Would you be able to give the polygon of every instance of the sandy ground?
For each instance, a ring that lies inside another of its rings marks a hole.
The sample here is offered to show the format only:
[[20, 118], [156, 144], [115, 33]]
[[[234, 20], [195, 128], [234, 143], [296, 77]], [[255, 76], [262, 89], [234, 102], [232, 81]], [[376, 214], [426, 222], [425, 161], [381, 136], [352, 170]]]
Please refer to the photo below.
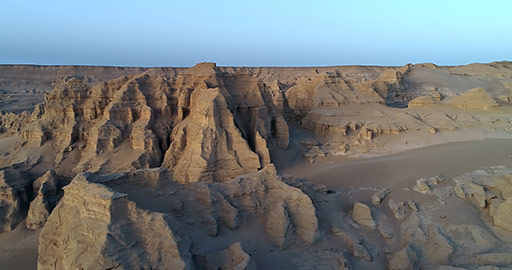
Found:
[[40, 230], [36, 231], [32, 231], [25, 228], [23, 222], [13, 231], [0, 234], [0, 269], [5, 270], [24, 270], [37, 269], [37, 249]]
[[344, 157], [334, 157], [319, 159], [313, 164], [304, 163], [281, 170], [280, 173], [307, 179], [313, 182], [323, 184], [331, 188], [387, 187], [391, 188], [404, 186], [419, 178], [433, 176], [441, 174], [448, 179], [485, 166], [502, 165], [512, 168], [512, 158], [508, 157], [512, 155], [512, 139], [486, 139], [479, 141], [455, 142], [431, 146], [379, 157], [364, 159], [355, 159]]
[[9, 154], [8, 151], [11, 146], [15, 143], [18, 138], [17, 136], [13, 136], [11, 137], [1, 138], [0, 141], [0, 156], [8, 155]]

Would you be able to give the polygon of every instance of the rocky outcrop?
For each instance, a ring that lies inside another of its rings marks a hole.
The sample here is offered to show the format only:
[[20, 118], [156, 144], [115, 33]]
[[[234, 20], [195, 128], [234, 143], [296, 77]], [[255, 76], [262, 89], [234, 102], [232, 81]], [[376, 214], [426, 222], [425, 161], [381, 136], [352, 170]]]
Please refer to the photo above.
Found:
[[21, 172], [15, 169], [8, 168], [0, 170], [0, 233], [13, 230], [15, 227], [25, 219], [29, 202], [32, 196], [32, 182], [28, 176]]
[[103, 185], [89, 182], [86, 175], [78, 175], [68, 186], [64, 188], [65, 192], [61, 201], [53, 211], [41, 232], [39, 250], [38, 269], [156, 269], [191, 269], [191, 255], [188, 250], [191, 243], [185, 235], [179, 235], [173, 228], [173, 223], [166, 214], [151, 212], [138, 208], [134, 202], [128, 200], [126, 195], [113, 190]]
[[343, 104], [354, 103], [385, 103], [383, 99], [372, 87], [368, 82], [358, 83], [352, 83], [338, 77], [336, 73], [324, 72], [326, 73], [313, 73], [309, 78], [304, 78], [295, 85], [291, 87], [285, 92], [288, 103], [290, 107], [299, 117], [303, 117], [312, 110], [320, 108], [336, 108]]
[[[429, 82], [421, 79], [457, 76], [457, 67], [444, 68], [425, 64], [400, 67], [345, 67], [299, 68], [288, 71], [277, 68], [238, 68], [218, 67], [213, 63], [201, 63], [192, 68], [174, 69], [150, 69], [103, 82], [79, 76], [66, 76], [53, 82], [54, 90], [30, 113], [0, 115], [0, 140], [7, 139], [0, 158], [1, 176], [1, 231], [11, 230], [27, 216], [24, 224], [31, 229], [42, 228], [39, 263], [41, 269], [107, 268], [130, 269], [170, 268], [175, 269], [254, 269], [254, 261], [279, 261], [298, 269], [349, 267], [369, 269], [434, 269], [441, 265], [474, 269], [482, 265], [502, 266], [508, 263], [512, 197], [509, 171], [497, 167], [475, 172], [444, 182], [437, 177], [420, 179], [406, 187], [393, 186], [388, 189], [329, 189], [290, 177], [281, 178], [271, 163], [292, 154], [312, 162], [330, 155], [370, 155], [408, 149], [450, 138], [449, 132], [471, 130], [509, 134], [511, 120], [507, 86], [498, 79], [489, 84], [478, 78], [459, 89], [436, 79]], [[482, 84], [487, 90], [461, 91]], [[496, 97], [501, 98], [501, 108], [495, 111]], [[31, 176], [42, 176], [33, 183], [22, 171]], [[61, 186], [78, 174], [63, 191]], [[418, 196], [416, 200], [404, 199], [407, 195]]]
[[389, 195], [391, 193], [390, 189], [386, 188], [382, 189], [381, 189], [374, 194], [371, 198], [372, 203], [377, 206], [381, 204], [385, 197]]
[[364, 203], [356, 202], [353, 206], [352, 214], [352, 218], [358, 223], [372, 229], [376, 228], [376, 224], [372, 215], [371, 209], [365, 204]]
[[487, 211], [492, 218], [494, 225], [506, 231], [512, 232], [512, 220], [509, 213], [512, 209], [512, 190], [510, 186], [512, 182], [512, 171], [499, 166], [495, 166], [485, 170], [477, 170], [463, 175], [454, 179], [456, 184], [455, 189], [455, 194], [462, 199], [468, 199], [479, 208]]
[[252, 261], [250, 256], [243, 250], [240, 242], [236, 242], [228, 247], [227, 249], [221, 250], [217, 252], [211, 253], [205, 256], [200, 256], [198, 264], [198, 269], [213, 270], [257, 270], [256, 264]]
[[366, 241], [354, 228], [349, 222], [349, 218], [345, 216], [333, 216], [335, 215], [329, 217], [330, 225], [330, 232], [335, 236], [340, 237], [344, 241], [347, 246], [349, 251], [354, 257], [362, 260], [370, 263], [373, 259], [372, 252]]
[[[161, 166], [173, 168], [173, 178], [183, 182], [190, 182], [203, 180], [218, 181], [230, 179], [240, 174], [253, 172], [271, 163], [269, 149], [273, 145], [285, 150], [289, 143], [288, 125], [271, 96], [271, 91], [256, 77], [243, 72], [230, 74], [221, 71], [212, 63], [203, 63], [171, 77], [157, 72], [149, 72], [123, 77], [92, 86], [75, 77], [54, 81], [54, 90], [46, 95], [45, 102], [35, 107], [33, 114], [24, 116], [23, 121], [2, 115], [2, 121], [7, 123], [4, 134], [18, 132], [22, 138], [15, 146], [15, 150], [22, 153], [31, 149], [54, 168], [57, 173], [68, 176], [87, 171], [106, 173]], [[8, 165], [20, 161], [6, 158], [3, 163]], [[43, 151], [51, 146], [52, 152]]]
[[452, 99], [449, 103], [458, 108], [466, 108], [486, 110], [497, 108], [499, 105], [484, 89], [479, 87], [480, 88], [475, 88], [468, 91]]
[[429, 95], [425, 96], [420, 96], [416, 98], [415, 98], [408, 103], [408, 107], [410, 108], [419, 107], [436, 104], [438, 100], [437, 100], [432, 96]]
[[320, 235], [318, 220], [316, 214], [316, 210], [310, 198], [299, 189], [290, 186], [281, 181], [280, 177], [276, 173], [274, 166], [270, 165], [259, 172], [240, 176], [232, 180], [209, 186], [224, 195], [233, 207], [240, 212], [252, 213], [252, 215], [264, 215], [266, 221], [265, 226], [265, 230], [270, 241], [277, 247], [282, 247], [294, 242], [295, 237], [310, 244], [318, 240]]
[[27, 216], [25, 222], [26, 227], [29, 229], [36, 230], [44, 226], [48, 217], [57, 204], [62, 194], [61, 189], [64, 184], [64, 180], [57, 176], [53, 170], [49, 170], [43, 175], [34, 181], [33, 186], [34, 194], [36, 195], [35, 199], [31, 201]]
[[413, 190], [418, 192], [422, 194], [430, 194], [432, 191], [432, 186], [438, 185], [444, 181], [444, 178], [440, 175], [428, 178], [421, 178], [417, 180], [416, 179], [416, 184], [413, 189]]
[[416, 251], [411, 245], [408, 245], [402, 249], [398, 252], [392, 255], [389, 261], [389, 269], [392, 270], [411, 270], [416, 269], [416, 265], [419, 260], [418, 255]]
[[194, 91], [191, 97], [191, 109], [189, 117], [175, 127], [171, 136], [171, 143], [162, 165], [173, 168], [172, 174], [174, 178], [184, 182], [192, 182], [200, 180], [209, 180], [209, 181], [230, 179], [241, 174], [257, 171], [261, 164], [257, 154], [253, 152], [236, 127], [233, 116], [229, 110], [226, 100], [218, 88], [212, 89], [205, 88]]
[[[169, 180], [170, 174], [164, 168], [143, 170], [135, 172], [103, 175], [86, 173], [75, 177], [69, 185], [64, 188], [64, 195], [49, 217], [41, 232], [39, 248], [39, 265], [40, 269], [97, 268], [118, 267], [122, 269], [143, 268], [158, 268], [189, 269], [196, 265], [200, 269], [256, 269], [249, 255], [242, 250], [243, 241], [222, 251], [211, 250], [215, 246], [205, 245], [211, 251], [195, 253], [196, 261], [192, 261], [191, 244], [205, 246], [204, 237], [210, 237], [211, 242], [217, 237], [236, 233], [241, 225], [263, 219], [262, 232], [272, 245], [282, 248], [298, 242], [309, 245], [318, 240], [321, 234], [315, 208], [310, 198], [299, 189], [290, 186], [281, 181], [273, 166], [269, 165], [260, 171], [239, 176], [231, 180], [213, 183], [203, 182], [179, 183]], [[79, 242], [64, 240], [81, 238]]]

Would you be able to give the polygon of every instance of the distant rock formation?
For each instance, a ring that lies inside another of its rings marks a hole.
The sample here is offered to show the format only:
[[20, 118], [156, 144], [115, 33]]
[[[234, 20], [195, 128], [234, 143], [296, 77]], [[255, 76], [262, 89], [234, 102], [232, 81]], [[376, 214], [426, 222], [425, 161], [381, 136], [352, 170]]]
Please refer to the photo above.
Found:
[[475, 88], [468, 91], [452, 99], [449, 103], [459, 108], [466, 108], [475, 109], [488, 110], [499, 107], [499, 105], [483, 88], [479, 87], [480, 88]]

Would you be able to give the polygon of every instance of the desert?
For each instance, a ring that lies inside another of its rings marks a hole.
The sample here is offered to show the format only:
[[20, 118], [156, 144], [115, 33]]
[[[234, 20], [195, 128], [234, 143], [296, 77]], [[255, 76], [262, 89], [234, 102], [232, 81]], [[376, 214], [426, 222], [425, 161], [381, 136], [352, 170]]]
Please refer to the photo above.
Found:
[[211, 62], [202, 62], [190, 67], [171, 68], [80, 66], [0, 65], [0, 269], [438, 269], [511, 269], [512, 258], [512, 62], [502, 61], [455, 66], [441, 66], [427, 63], [398, 66], [248, 67], [219, 66]]

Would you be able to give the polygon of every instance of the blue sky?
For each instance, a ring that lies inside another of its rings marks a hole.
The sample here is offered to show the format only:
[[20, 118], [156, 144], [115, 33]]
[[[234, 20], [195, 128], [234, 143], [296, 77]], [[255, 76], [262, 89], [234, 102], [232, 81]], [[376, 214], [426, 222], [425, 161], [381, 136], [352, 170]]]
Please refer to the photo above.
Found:
[[223, 66], [313, 66], [358, 64], [375, 65], [403, 65], [408, 63], [431, 62], [442, 65], [450, 65], [503, 60], [512, 60], [512, 1], [502, 0], [461, 1], [457, 0], [389, 0], [385, 1], [369, 0], [325, 0], [311, 1], [289, 0], [230, 1], [226, 0], [208, 1], [187, 0], [173, 1], [154, 0], [140, 1], [123, 0], [83, 1], [78, 0], [52, 1], [2, 0], [0, 11], [0, 63], [67, 64], [137, 66], [190, 66], [203, 61], [212, 61]]

